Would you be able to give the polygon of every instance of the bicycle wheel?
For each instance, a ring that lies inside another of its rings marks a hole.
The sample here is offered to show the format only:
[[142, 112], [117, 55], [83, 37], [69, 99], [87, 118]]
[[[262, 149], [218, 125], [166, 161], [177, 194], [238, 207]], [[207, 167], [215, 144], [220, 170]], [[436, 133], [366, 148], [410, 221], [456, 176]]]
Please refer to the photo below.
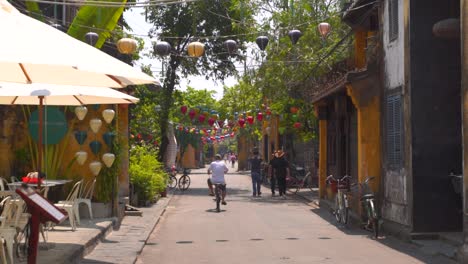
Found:
[[216, 203], [216, 211], [219, 212], [221, 211], [220, 208], [221, 197], [219, 187], [217, 186], [215, 187]]
[[371, 219], [370, 220], [375, 239], [377, 239], [379, 234], [379, 222], [377, 214], [373, 200], [369, 200], [370, 214]]
[[349, 216], [349, 210], [348, 205], [347, 198], [346, 194], [342, 194], [341, 212], [341, 221], [345, 226], [348, 222]]
[[335, 197], [335, 205], [334, 212], [333, 212], [338, 223], [342, 222], [341, 221], [340, 203], [339, 200], [339, 192]]
[[299, 185], [297, 180], [295, 178], [291, 177], [292, 178], [287, 179], [287, 190], [293, 193], [297, 193], [299, 189]]
[[190, 185], [190, 177], [188, 175], [184, 175], [179, 178], [178, 185], [180, 190], [184, 191], [188, 189]]
[[169, 177], [167, 186], [172, 189], [176, 187], [177, 185], [177, 178], [174, 176], [173, 175], [169, 176]]

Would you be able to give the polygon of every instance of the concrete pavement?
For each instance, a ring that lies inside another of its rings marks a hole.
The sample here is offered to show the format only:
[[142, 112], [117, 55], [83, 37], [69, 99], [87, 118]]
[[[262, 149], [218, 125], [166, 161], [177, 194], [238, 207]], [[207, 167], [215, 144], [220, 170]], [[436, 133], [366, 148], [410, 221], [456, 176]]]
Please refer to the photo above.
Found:
[[370, 238], [371, 234], [365, 231], [343, 228], [335, 225], [332, 215], [326, 210], [318, 208], [315, 203], [289, 195], [284, 199], [277, 197], [271, 197], [269, 190], [263, 189], [263, 198], [251, 197], [250, 176], [236, 173], [227, 175], [228, 191], [227, 205], [220, 214], [214, 211], [215, 204], [211, 197], [207, 196], [206, 177], [203, 169], [198, 175], [195, 169], [191, 175], [192, 185], [186, 193], [174, 195], [158, 225], [148, 240], [136, 263], [220, 263], [367, 263], [455, 263], [444, 256], [434, 256], [421, 251], [418, 246], [389, 237], [385, 237], [376, 241]]

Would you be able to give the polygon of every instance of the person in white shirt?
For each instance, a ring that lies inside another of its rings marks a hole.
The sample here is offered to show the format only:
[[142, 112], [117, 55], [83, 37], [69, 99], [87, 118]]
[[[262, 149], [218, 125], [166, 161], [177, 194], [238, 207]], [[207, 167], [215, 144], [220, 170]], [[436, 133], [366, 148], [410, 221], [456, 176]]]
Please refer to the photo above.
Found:
[[210, 165], [208, 169], [208, 174], [211, 174], [211, 184], [220, 184], [220, 188], [222, 192], [222, 205], [226, 205], [225, 199], [226, 195], [226, 184], [224, 174], [228, 172], [228, 168], [224, 162], [223, 163], [222, 158], [220, 154], [216, 154], [215, 159]]

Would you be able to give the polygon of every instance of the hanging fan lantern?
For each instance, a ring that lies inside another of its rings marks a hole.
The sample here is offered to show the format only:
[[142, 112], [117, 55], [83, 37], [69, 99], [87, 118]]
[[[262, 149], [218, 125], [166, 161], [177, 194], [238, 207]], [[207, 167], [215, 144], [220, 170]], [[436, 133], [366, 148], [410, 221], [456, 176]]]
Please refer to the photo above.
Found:
[[261, 50], [263, 51], [265, 50], [267, 46], [269, 41], [268, 37], [264, 36], [259, 36], [258, 38], [257, 36], [256, 43]]
[[131, 54], [135, 52], [137, 48], [137, 41], [133, 39], [129, 38], [123, 38], [119, 40], [116, 45], [119, 52], [123, 54]]
[[102, 125], [102, 120], [98, 119], [94, 118], [96, 119], [91, 119], [89, 125], [92, 131], [96, 134], [100, 129]]
[[204, 44], [203, 44], [199, 42], [191, 42], [187, 47], [187, 51], [189, 56], [192, 57], [197, 57], [197, 58], [203, 55], [204, 51]]
[[79, 151], [75, 153], [76, 161], [77, 161], [79, 165], [83, 165], [84, 164], [86, 160], [88, 155], [87, 152], [83, 151]]
[[93, 175], [96, 176], [98, 175], [102, 167], [102, 163], [98, 161], [94, 161], [89, 164], [89, 167]]
[[89, 32], [85, 34], [85, 39], [86, 43], [87, 43], [92, 46], [96, 46], [94, 45], [96, 44], [98, 39], [99, 39], [99, 35], [97, 33], [93, 32]]
[[85, 141], [87, 137], [87, 131], [75, 131], [74, 134], [75, 138], [80, 146], [81, 145], [85, 142]]
[[172, 48], [171, 46], [168, 42], [162, 41], [157, 43], [156, 43], [153, 48], [154, 52], [158, 55], [162, 57], [166, 56], [170, 54]]
[[323, 39], [326, 39], [330, 32], [331, 28], [330, 24], [325, 22], [323, 22], [318, 25], [318, 30], [320, 34]]
[[237, 49], [237, 45], [236, 41], [232, 40], [226, 40], [224, 43], [225, 46], [229, 54], [231, 55], [235, 54]]
[[292, 44], [296, 44], [297, 43], [299, 39], [302, 35], [301, 31], [294, 29], [296, 30], [292, 30], [288, 32], [288, 35], [292, 43]]
[[115, 160], [115, 155], [112, 153], [105, 153], [104, 155], [103, 153], [102, 160], [106, 166], [106, 167], [110, 168], [114, 162]]
[[84, 119], [87, 113], [88, 112], [87, 107], [83, 106], [76, 106], [74, 110], [75, 114], [80, 121]]
[[180, 109], [182, 113], [183, 114], [185, 115], [188, 109], [188, 107], [184, 105], [183, 107], [182, 105]]

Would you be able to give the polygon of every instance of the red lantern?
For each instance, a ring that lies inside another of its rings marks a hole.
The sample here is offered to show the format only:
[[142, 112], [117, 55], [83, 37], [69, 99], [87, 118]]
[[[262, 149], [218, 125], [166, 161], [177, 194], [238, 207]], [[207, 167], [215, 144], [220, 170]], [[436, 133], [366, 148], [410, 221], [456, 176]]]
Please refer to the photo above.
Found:
[[244, 127], [245, 123], [245, 120], [241, 118], [241, 119], [238, 120], [238, 123], [240, 127]]
[[299, 129], [300, 128], [302, 124], [299, 122], [295, 122], [293, 126], [297, 129]]
[[213, 126], [213, 125], [215, 121], [215, 119], [211, 117], [211, 118], [208, 119], [208, 122], [209, 126]]
[[230, 135], [231, 139], [232, 138], [236, 135], [235, 134], [233, 131]]
[[137, 139], [140, 140], [142, 139], [142, 136], [139, 132], [137, 135]]
[[224, 121], [220, 120], [217, 121], [219, 127], [222, 128], [224, 125]]
[[187, 111], [187, 106], [183, 105], [185, 106], [181, 106], [180, 111], [181, 109], [182, 114], [184, 114], [185, 115]]
[[291, 106], [293, 107], [290, 107], [290, 111], [292, 114], [296, 114], [297, 113], [299, 109], [295, 106]]
[[263, 120], [263, 116], [262, 112], [259, 112], [257, 115], [257, 119], [258, 121], [262, 121]]
[[247, 122], [251, 125], [252, 125], [254, 120], [253, 116], [247, 116]]
[[269, 115], [267, 116], [271, 115], [271, 111], [269, 107], [267, 107], [266, 111], [266, 115]]
[[203, 115], [199, 115], [198, 118], [199, 122], [202, 123], [204, 122], [206, 117]]
[[189, 116], [191, 120], [192, 119], [195, 117], [196, 113], [197, 112], [193, 109], [192, 108], [189, 112]]

